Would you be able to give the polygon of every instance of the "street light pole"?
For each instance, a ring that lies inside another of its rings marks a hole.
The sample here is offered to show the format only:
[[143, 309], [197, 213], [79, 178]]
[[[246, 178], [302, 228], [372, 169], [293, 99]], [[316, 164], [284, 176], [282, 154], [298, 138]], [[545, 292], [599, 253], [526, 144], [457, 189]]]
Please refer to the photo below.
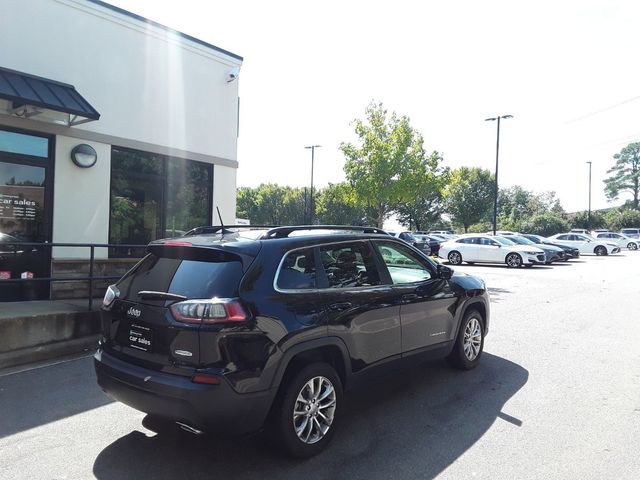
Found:
[[494, 186], [494, 198], [493, 221], [493, 234], [496, 235], [497, 225], [497, 214], [498, 192], [498, 178], [499, 156], [500, 132], [500, 125], [501, 119], [509, 119], [514, 117], [511, 115], [504, 115], [485, 119], [485, 121], [497, 121], [497, 129], [496, 152], [495, 181]]
[[321, 145], [312, 145], [308, 146], [305, 146], [305, 149], [311, 149], [311, 176], [309, 206], [309, 224], [312, 225], [314, 220], [314, 193], [313, 189], [314, 173], [314, 156], [316, 148], [321, 148]]
[[588, 205], [588, 217], [587, 230], [590, 231], [591, 229], [591, 176], [592, 162], [590, 161], [585, 162], [590, 165], [589, 166], [589, 187], [588, 192], [589, 190]]

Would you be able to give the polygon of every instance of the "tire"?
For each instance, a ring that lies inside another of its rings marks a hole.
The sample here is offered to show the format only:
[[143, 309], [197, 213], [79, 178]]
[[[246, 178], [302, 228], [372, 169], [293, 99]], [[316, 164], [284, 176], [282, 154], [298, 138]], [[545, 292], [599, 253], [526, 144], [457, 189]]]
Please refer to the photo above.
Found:
[[594, 253], [599, 256], [604, 256], [608, 255], [607, 248], [601, 245], [600, 245], [596, 247], [595, 246]]
[[466, 312], [463, 318], [453, 349], [447, 358], [450, 363], [456, 368], [464, 370], [470, 370], [476, 367], [480, 360], [483, 351], [485, 331], [484, 326], [484, 320], [481, 314], [475, 309], [471, 309]]
[[506, 256], [505, 261], [508, 267], [513, 268], [517, 268], [521, 267], [523, 263], [522, 258], [518, 253], [511, 253]]
[[638, 245], [635, 243], [634, 242], [630, 242], [627, 246], [628, 249], [631, 250], [636, 250], [638, 249]]
[[[321, 452], [330, 441], [335, 431], [342, 405], [343, 394], [341, 381], [335, 370], [329, 365], [325, 363], [314, 363], [303, 368], [290, 379], [284, 388], [274, 413], [273, 425], [281, 447], [288, 456], [299, 458], [308, 458]], [[310, 401], [307, 405], [306, 400]], [[297, 411], [298, 415], [293, 414]]]
[[454, 265], [458, 265], [462, 264], [462, 258], [461, 254], [457, 251], [452, 251], [448, 254], [447, 258], [450, 264]]

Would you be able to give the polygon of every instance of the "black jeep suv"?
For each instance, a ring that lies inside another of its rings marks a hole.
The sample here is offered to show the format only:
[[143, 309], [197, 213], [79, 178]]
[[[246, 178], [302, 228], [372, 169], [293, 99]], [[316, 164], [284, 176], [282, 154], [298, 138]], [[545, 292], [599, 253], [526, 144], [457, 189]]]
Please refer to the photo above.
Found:
[[106, 292], [102, 309], [103, 337], [94, 359], [99, 386], [112, 397], [155, 418], [170, 420], [193, 432], [247, 433], [267, 426], [273, 429], [287, 453], [304, 458], [320, 451], [330, 439], [343, 409], [342, 391], [383, 370], [394, 371], [405, 364], [444, 355], [458, 368], [470, 369], [478, 365], [489, 323], [489, 300], [483, 281], [435, 263], [422, 252], [380, 230], [367, 227], [312, 226], [262, 229], [231, 227], [200, 227], [177, 239], [151, 242], [146, 257]]

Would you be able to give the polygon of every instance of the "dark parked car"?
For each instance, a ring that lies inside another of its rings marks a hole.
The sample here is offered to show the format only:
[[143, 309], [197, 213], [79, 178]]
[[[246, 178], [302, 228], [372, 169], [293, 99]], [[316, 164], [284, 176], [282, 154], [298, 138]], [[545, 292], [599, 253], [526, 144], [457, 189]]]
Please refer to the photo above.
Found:
[[423, 242], [429, 246], [429, 255], [434, 256], [438, 256], [439, 249], [441, 244], [444, 240], [435, 237], [430, 235], [413, 233], [413, 236], [419, 241]]
[[241, 434], [269, 425], [288, 454], [304, 457], [318, 453], [330, 439], [344, 409], [342, 392], [365, 379], [379, 380], [381, 374], [428, 358], [446, 356], [457, 368], [470, 369], [479, 364], [489, 324], [489, 298], [483, 281], [435, 263], [421, 252], [377, 229], [364, 227], [280, 227], [264, 230], [201, 227], [178, 239], [151, 242], [147, 256], [106, 292], [102, 309], [103, 336], [94, 359], [98, 383], [109, 396], [148, 414], [150, 419], [167, 419], [194, 433], [204, 431]]
[[538, 235], [528, 234], [521, 234], [521, 236], [526, 238], [536, 244], [541, 245], [547, 245], [556, 247], [560, 248], [564, 251], [565, 255], [562, 261], [567, 261], [572, 258], [577, 258], [581, 255], [578, 249], [574, 247], [554, 242], [544, 237]]
[[402, 240], [428, 255], [432, 254], [431, 253], [431, 248], [428, 242], [416, 237], [412, 232], [406, 231], [401, 232], [387, 232], [391, 235]]
[[544, 251], [546, 258], [545, 264], [550, 264], [555, 261], [565, 260], [565, 253], [563, 249], [559, 247], [543, 243], [537, 243], [533, 241], [522, 235], [510, 235], [505, 237], [504, 237], [516, 244], [525, 245], [531, 245], [541, 249]]

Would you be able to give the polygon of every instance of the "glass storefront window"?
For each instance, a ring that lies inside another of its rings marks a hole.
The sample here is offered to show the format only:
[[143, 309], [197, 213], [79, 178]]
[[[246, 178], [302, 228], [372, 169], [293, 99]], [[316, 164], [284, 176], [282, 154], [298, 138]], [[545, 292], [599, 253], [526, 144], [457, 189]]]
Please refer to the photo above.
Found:
[[165, 222], [166, 228], [166, 236], [178, 236], [195, 227], [210, 224], [211, 201], [211, 188], [212, 182], [210, 165], [176, 159], [169, 159], [167, 166], [167, 179], [166, 212]]
[[45, 184], [45, 168], [27, 165], [0, 162], [0, 234], [7, 234], [18, 238], [22, 241], [41, 242], [45, 240], [44, 224]]
[[49, 142], [48, 138], [14, 132], [10, 131], [0, 130], [0, 151], [31, 156], [47, 158], [49, 154]]
[[[130, 150], [114, 147], [112, 151], [111, 166], [111, 205], [109, 243], [134, 244], [145, 244], [154, 239], [181, 235], [192, 228], [211, 223], [211, 207], [213, 170], [211, 165], [139, 151]], [[141, 252], [129, 252], [126, 248], [111, 252], [111, 256], [126, 256], [139, 254]]]

